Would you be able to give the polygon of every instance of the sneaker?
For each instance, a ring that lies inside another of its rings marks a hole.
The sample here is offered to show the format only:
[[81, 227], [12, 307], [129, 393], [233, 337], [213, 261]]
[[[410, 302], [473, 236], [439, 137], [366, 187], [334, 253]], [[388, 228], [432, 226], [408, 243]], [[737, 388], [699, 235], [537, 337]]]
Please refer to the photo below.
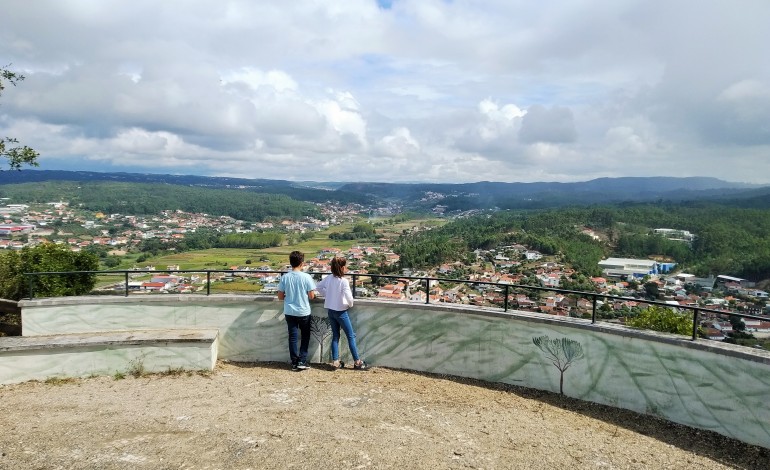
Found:
[[310, 369], [311, 367], [309, 363], [305, 361], [301, 361], [296, 366], [298, 370], [303, 370]]
[[297, 363], [292, 363], [291, 366], [291, 370], [293, 371], [297, 371], [299, 370], [298, 365]]
[[364, 361], [363, 361], [359, 364], [354, 364], [354, 369], [357, 370], [368, 370], [369, 368], [368, 364]]

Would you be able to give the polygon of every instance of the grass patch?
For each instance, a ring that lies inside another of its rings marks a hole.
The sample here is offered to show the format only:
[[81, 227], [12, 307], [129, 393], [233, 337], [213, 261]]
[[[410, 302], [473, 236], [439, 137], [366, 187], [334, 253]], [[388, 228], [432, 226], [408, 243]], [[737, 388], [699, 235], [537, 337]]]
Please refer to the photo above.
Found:
[[116, 371], [113, 376], [114, 380], [122, 380], [126, 378], [126, 374], [120, 371]]
[[169, 367], [166, 371], [157, 373], [157, 375], [164, 376], [178, 377], [182, 375], [186, 372], [184, 368], [180, 366], [180, 367], [173, 368]]
[[139, 378], [148, 374], [144, 366], [143, 357], [138, 357], [140, 358], [136, 358], [129, 362], [129, 365], [126, 372], [130, 375], [135, 378]]
[[212, 293], [249, 293], [256, 294], [262, 290], [262, 285], [251, 280], [237, 279], [232, 281], [226, 282], [219, 281], [211, 283], [210, 289]]
[[70, 377], [60, 377], [52, 376], [54, 377], [49, 377], [45, 379], [44, 383], [49, 385], [53, 385], [60, 386], [60, 385], [76, 383], [78, 379]]

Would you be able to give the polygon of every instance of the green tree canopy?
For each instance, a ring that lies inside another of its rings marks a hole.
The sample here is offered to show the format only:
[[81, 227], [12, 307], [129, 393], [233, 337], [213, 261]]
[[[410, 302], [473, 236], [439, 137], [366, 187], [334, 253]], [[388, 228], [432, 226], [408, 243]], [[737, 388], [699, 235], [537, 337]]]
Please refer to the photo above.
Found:
[[674, 333], [682, 335], [691, 335], [693, 330], [693, 321], [691, 315], [681, 314], [668, 307], [653, 305], [641, 311], [637, 317], [627, 321], [629, 326], [663, 332]]
[[[11, 251], [0, 255], [0, 298], [19, 300], [30, 295], [29, 279], [23, 273], [47, 272], [96, 271], [99, 266], [99, 258], [95, 254], [86, 252], [73, 252], [67, 247], [51, 243], [30, 247], [26, 247], [19, 251]], [[39, 297], [48, 297], [81, 295], [90, 292], [94, 285], [96, 280], [95, 274], [82, 273], [66, 275], [53, 274], [47, 275], [38, 275], [34, 277], [34, 296]]]
[[[25, 146], [18, 146], [18, 140], [12, 137], [0, 137], [0, 157], [7, 160], [9, 169], [14, 170], [20, 170], [23, 165], [38, 166], [37, 159], [39, 154], [29, 147]], [[25, 78], [24, 76], [11, 71], [5, 67], [0, 69], [0, 96], [8, 83], [14, 86]]]

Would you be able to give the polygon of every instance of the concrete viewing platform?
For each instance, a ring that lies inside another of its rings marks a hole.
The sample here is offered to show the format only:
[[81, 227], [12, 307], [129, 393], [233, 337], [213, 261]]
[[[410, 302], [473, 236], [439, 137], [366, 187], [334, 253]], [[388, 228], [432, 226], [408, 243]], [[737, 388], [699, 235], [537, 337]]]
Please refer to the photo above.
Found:
[[[646, 420], [663, 420], [770, 449], [770, 406], [765, 398], [770, 384], [770, 357], [767, 352], [707, 341], [693, 341], [688, 337], [643, 331], [616, 325], [516, 311], [505, 312], [479, 307], [401, 303], [361, 300], [356, 303], [352, 317], [360, 350], [368, 362], [384, 368], [418, 371], [481, 381], [491, 387], [521, 387], [545, 393], [555, 393], [594, 405], [638, 414]], [[140, 375], [147, 372], [212, 371], [217, 360], [238, 363], [286, 361], [286, 328], [281, 303], [268, 296], [229, 295], [203, 296], [169, 295], [139, 298], [90, 296], [21, 301], [23, 338], [9, 343], [0, 342], [0, 378], [2, 383], [16, 383], [31, 379], [57, 381], [80, 377]], [[325, 363], [329, 356], [330, 329], [322, 303], [313, 303], [310, 360], [315, 363]], [[351, 361], [346, 346], [341, 347], [342, 360]], [[233, 397], [244, 391], [234, 390]]]
[[498, 468], [525, 469], [766, 469], [770, 452], [708, 431], [698, 430], [637, 413], [582, 401], [552, 393], [443, 375], [419, 373], [374, 366], [370, 371], [334, 370], [321, 363], [304, 372], [292, 372], [286, 363], [219, 363], [212, 373], [171, 371], [155, 375], [55, 380], [0, 386], [0, 414], [3, 418], [3, 431], [0, 435], [0, 468], [133, 469], [137, 468], [230, 469], [407, 468], [411, 469]]

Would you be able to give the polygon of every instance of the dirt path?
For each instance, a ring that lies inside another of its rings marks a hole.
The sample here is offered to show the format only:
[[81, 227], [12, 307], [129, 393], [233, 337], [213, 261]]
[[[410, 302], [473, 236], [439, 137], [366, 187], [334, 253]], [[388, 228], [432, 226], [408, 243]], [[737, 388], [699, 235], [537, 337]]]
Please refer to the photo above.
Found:
[[455, 468], [574, 469], [723, 469], [727, 468], [762, 469], [770, 468], [770, 452], [708, 432], [698, 431], [637, 414], [564, 398], [553, 394], [481, 382], [376, 368], [366, 372], [347, 370], [332, 371], [321, 365], [304, 372], [291, 372], [284, 364], [220, 364], [211, 375], [156, 375], [118, 380], [111, 376], [53, 383], [34, 382], [0, 387], [0, 469], [145, 469], [396, 468], [436, 469]]

